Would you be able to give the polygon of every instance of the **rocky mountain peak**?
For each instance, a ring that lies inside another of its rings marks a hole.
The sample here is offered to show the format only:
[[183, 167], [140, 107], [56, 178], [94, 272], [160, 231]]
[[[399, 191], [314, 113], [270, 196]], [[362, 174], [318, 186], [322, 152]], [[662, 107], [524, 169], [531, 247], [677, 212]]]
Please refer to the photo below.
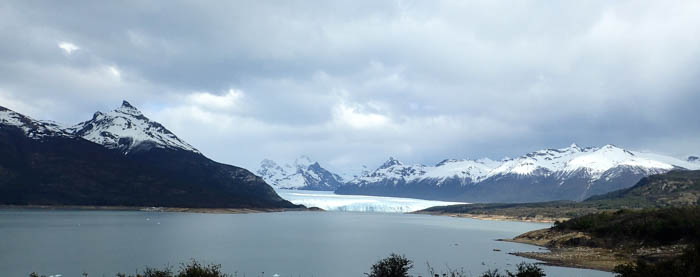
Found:
[[575, 143], [573, 143], [568, 147], [573, 150], [581, 151], [582, 149], [580, 146]]
[[128, 102], [129, 101], [123, 100], [122, 105], [118, 108], [114, 110], [115, 112], [134, 116], [139, 117], [144, 115], [135, 107]]
[[263, 159], [260, 166], [263, 168], [270, 168], [279, 166], [277, 164], [277, 163], [272, 160], [268, 159]]
[[308, 156], [302, 155], [297, 158], [294, 163], [297, 168], [306, 168], [313, 164], [314, 162]]
[[392, 157], [388, 157], [390, 158], [383, 164], [379, 167], [380, 169], [387, 168], [398, 165], [403, 165], [401, 162], [396, 159]]
[[136, 150], [140, 151], [155, 148], [163, 148], [177, 150], [182, 150], [199, 153], [199, 151], [184, 141], [180, 139], [158, 122], [152, 121], [146, 117], [135, 107], [125, 100], [122, 105], [113, 111], [104, 113], [99, 111], [94, 114], [92, 119], [78, 124], [70, 129], [74, 134], [83, 138], [105, 146], [112, 149], [118, 149], [127, 154]]

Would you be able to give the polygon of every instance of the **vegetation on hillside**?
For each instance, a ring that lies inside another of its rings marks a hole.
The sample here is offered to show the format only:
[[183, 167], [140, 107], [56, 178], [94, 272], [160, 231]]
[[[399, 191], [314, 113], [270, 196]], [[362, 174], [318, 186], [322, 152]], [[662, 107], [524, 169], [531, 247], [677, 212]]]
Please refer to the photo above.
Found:
[[647, 277], [670, 276], [700, 276], [700, 244], [696, 243], [693, 247], [689, 247], [681, 256], [665, 260], [655, 263], [650, 263], [642, 259], [633, 264], [621, 265], [615, 268], [614, 272], [617, 273], [616, 277]]
[[640, 180], [635, 186], [628, 188], [589, 198], [583, 203], [595, 203], [607, 205], [611, 207], [619, 207], [630, 208], [675, 207], [696, 205], [700, 204], [700, 170], [691, 171], [685, 170], [676, 170], [661, 174], [649, 176]]
[[617, 247], [624, 243], [638, 246], [642, 245], [653, 246], [693, 242], [700, 239], [700, 207], [694, 206], [692, 207], [636, 210], [622, 210], [615, 212], [606, 212], [587, 215], [562, 222], [556, 222], [553, 229], [559, 231], [578, 231], [591, 234], [594, 238], [593, 242], [599, 244], [589, 246]]

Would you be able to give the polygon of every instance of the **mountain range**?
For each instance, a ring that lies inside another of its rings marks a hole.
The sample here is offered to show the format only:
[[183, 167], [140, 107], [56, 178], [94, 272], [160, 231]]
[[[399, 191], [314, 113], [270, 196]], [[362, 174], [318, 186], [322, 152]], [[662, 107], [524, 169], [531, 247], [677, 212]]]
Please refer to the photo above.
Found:
[[280, 189], [296, 189], [309, 190], [332, 191], [336, 190], [344, 183], [344, 179], [339, 175], [331, 172], [324, 168], [317, 162], [313, 162], [306, 156], [301, 156], [295, 160], [293, 164], [287, 163], [283, 165], [279, 165], [274, 161], [267, 159], [262, 161], [260, 167], [256, 173], [264, 179], [268, 183]]
[[263, 160], [256, 175], [242, 168], [215, 162], [157, 122], [151, 120], [125, 100], [119, 108], [108, 112], [96, 112], [91, 119], [68, 127], [49, 121], [36, 120], [0, 106], [0, 204], [149, 206], [243, 208], [259, 207], [272, 208], [290, 208], [296, 206], [280, 198], [268, 183], [277, 188], [334, 191], [339, 194], [356, 194], [470, 202], [524, 202], [558, 200], [579, 200], [632, 186], [643, 177], [675, 170], [700, 170], [700, 159], [692, 155], [686, 160], [650, 153], [631, 151], [612, 145], [597, 147], [580, 147], [575, 144], [565, 148], [540, 150], [517, 157], [498, 161], [487, 159], [447, 159], [433, 166], [405, 164], [391, 157], [374, 171], [363, 168], [358, 175], [340, 175], [303, 156], [290, 163], [279, 164], [271, 160]]
[[333, 179], [333, 185], [327, 185], [317, 182], [311, 187], [304, 180], [288, 177], [300, 173], [286, 174], [281, 170], [271, 170], [270, 168], [283, 168], [268, 160], [264, 161], [259, 172], [270, 184], [285, 188], [304, 189], [312, 187], [322, 187], [330, 190], [337, 185], [335, 192], [339, 194], [351, 194], [404, 197], [439, 200], [477, 202], [524, 202], [558, 200], [582, 200], [591, 196], [629, 187], [633, 185], [643, 177], [676, 169], [700, 169], [700, 162], [694, 157], [682, 160], [667, 156], [643, 152], [629, 151], [613, 145], [607, 145], [600, 147], [581, 147], [573, 143], [570, 147], [559, 149], [548, 149], [532, 152], [516, 158], [508, 158], [496, 161], [485, 158], [472, 160], [468, 159], [446, 159], [433, 166], [428, 166], [419, 164], [407, 165], [391, 157], [375, 170], [365, 172], [343, 183], [340, 179]]
[[208, 158], [158, 123], [150, 120], [125, 100], [120, 107], [110, 112], [96, 112], [90, 120], [66, 128], [54, 122], [36, 120], [0, 106], [0, 204], [11, 205], [66, 205], [213, 208], [297, 208], [301, 207], [280, 198], [272, 188], [261, 178], [242, 168], [215, 162]]

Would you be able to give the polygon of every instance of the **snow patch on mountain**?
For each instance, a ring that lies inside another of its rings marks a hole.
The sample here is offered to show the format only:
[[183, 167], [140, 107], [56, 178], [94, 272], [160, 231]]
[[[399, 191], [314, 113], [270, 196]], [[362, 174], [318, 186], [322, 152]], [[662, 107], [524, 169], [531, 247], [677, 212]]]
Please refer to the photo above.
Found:
[[373, 183], [382, 182], [386, 182], [395, 184], [415, 182], [425, 180], [432, 180], [438, 186], [448, 179], [455, 178], [461, 179], [464, 182], [471, 183], [478, 182], [484, 179], [492, 169], [498, 165], [498, 163], [489, 159], [470, 160], [466, 159], [461, 160], [451, 159], [445, 160], [433, 166], [428, 166], [420, 164], [410, 165], [405, 165], [391, 156], [385, 163], [375, 170], [352, 180], [348, 183], [360, 186]]
[[349, 182], [352, 183], [360, 184], [365, 183], [371, 183], [388, 180], [396, 184], [400, 181], [409, 181], [418, 178], [426, 173], [425, 168], [426, 166], [418, 164], [414, 165], [405, 165], [391, 156], [385, 163], [375, 170]]
[[69, 137], [72, 135], [66, 131], [65, 128], [54, 122], [50, 121], [46, 121], [36, 120], [0, 106], [0, 129], [4, 125], [17, 127], [21, 129], [29, 138], [38, 139], [49, 136], [58, 136]]
[[192, 146], [179, 138], [160, 124], [151, 120], [146, 117], [137, 109], [125, 100], [121, 106], [113, 111], [104, 113], [100, 112], [95, 113], [92, 119], [78, 124], [69, 129], [75, 134], [83, 138], [105, 146], [112, 149], [118, 149], [127, 154], [135, 150], [154, 147], [188, 151], [197, 153], [201, 153]]
[[442, 161], [435, 166], [427, 169], [422, 178], [441, 179], [453, 177], [464, 179], [468, 179], [474, 182], [478, 182], [484, 179], [492, 169], [498, 165], [498, 162], [485, 158], [484, 159], [474, 160], [470, 160], [466, 159], [460, 160], [451, 159]]
[[612, 145], [606, 145], [602, 147], [592, 147], [582, 148], [574, 144], [569, 147], [561, 149], [548, 149], [533, 152], [512, 160], [504, 160], [502, 164], [490, 172], [488, 176], [512, 174], [521, 175], [541, 175], [546, 176], [556, 172], [564, 174], [583, 171], [591, 175], [593, 181], [597, 180], [608, 170], [621, 166], [634, 167], [651, 172], [667, 171], [675, 168], [698, 169], [698, 166], [675, 158], [649, 153], [629, 151]]

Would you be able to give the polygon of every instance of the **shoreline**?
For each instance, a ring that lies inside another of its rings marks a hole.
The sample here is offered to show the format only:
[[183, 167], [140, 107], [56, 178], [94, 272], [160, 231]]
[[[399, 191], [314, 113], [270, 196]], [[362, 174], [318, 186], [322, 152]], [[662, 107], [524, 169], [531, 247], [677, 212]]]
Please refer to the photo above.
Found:
[[608, 272], [612, 272], [617, 265], [634, 262], [629, 257], [621, 256], [621, 253], [617, 253], [612, 250], [602, 248], [582, 247], [552, 248], [545, 245], [528, 240], [516, 238], [512, 239], [498, 239], [497, 241], [526, 244], [541, 247], [549, 252], [509, 252], [508, 254], [520, 257], [537, 260], [541, 265], [587, 269], [596, 270]]
[[430, 212], [426, 212], [416, 211], [409, 214], [421, 214], [437, 216], [444, 216], [460, 218], [468, 218], [481, 220], [498, 221], [512, 221], [517, 222], [540, 223], [549, 223], [551, 224], [557, 221], [563, 221], [571, 219], [569, 218], [558, 218], [537, 216], [535, 217], [529, 217], [511, 216], [503, 215], [481, 214], [455, 213]]
[[152, 212], [194, 213], [209, 214], [241, 214], [264, 213], [286, 212], [297, 211], [325, 211], [322, 209], [313, 207], [311, 208], [194, 208], [172, 207], [147, 207], [125, 206], [90, 206], [68, 205], [0, 205], [0, 210], [61, 210], [66, 211], [70, 210], [79, 211], [129, 211]]

